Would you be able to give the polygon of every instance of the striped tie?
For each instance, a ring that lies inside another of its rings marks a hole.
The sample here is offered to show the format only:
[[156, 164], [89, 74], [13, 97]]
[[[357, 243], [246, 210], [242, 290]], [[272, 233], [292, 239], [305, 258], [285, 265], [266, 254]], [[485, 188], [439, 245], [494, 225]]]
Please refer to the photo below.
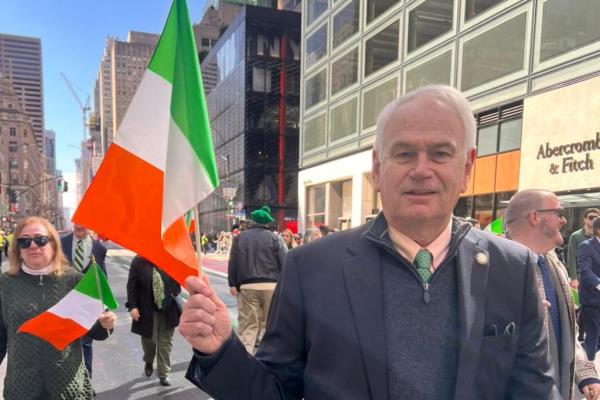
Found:
[[84, 268], [84, 251], [83, 240], [78, 240], [77, 243], [75, 252], [74, 263], [75, 268], [79, 271], [82, 271]]

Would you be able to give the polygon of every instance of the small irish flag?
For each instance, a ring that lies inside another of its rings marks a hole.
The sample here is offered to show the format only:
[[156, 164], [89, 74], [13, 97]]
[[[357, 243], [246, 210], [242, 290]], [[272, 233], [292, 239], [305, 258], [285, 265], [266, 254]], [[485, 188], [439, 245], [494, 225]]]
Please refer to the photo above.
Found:
[[72, 218], [74, 222], [87, 227], [149, 260], [181, 284], [188, 275], [197, 275], [197, 261], [184, 218], [185, 213], [194, 207], [217, 187], [219, 183], [206, 104], [203, 89], [194, 37], [185, 0], [174, 0], [163, 31], [145, 74], [99, 169]]
[[78, 284], [62, 299], [55, 305], [46, 311], [21, 325], [17, 332], [32, 334], [48, 342], [61, 351], [71, 343], [85, 334], [90, 330], [106, 307], [115, 311], [118, 307], [105, 275], [94, 261]]

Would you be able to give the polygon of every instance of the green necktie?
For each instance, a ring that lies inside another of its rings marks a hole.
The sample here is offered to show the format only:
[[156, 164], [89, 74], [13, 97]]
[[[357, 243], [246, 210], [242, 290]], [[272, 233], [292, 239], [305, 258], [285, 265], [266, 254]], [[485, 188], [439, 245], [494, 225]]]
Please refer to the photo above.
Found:
[[417, 252], [415, 258], [414, 263], [423, 283], [427, 283], [431, 275], [430, 267], [431, 267], [432, 256], [430, 252], [426, 249], [422, 249]]
[[159, 272], [156, 268], [153, 268], [152, 277], [152, 285], [154, 301], [158, 309], [162, 309], [164, 298], [164, 283], [162, 278]]

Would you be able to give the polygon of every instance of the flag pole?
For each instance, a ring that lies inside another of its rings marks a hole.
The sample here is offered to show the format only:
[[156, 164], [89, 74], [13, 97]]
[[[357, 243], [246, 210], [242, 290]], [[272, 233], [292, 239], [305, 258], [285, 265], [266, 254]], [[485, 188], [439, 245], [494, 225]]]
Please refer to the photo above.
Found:
[[202, 243], [200, 234], [199, 223], [198, 206], [196, 205], [193, 209], [193, 214], [195, 229], [195, 233], [194, 231], [195, 236], [197, 256], [197, 262], [198, 276], [202, 276]]

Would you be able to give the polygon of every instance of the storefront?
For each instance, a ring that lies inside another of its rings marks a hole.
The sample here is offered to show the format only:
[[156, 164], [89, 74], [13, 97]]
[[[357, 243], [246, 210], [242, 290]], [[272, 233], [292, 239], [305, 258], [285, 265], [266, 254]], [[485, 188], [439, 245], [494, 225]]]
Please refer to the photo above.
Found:
[[580, 227], [582, 220], [582, 212], [587, 207], [600, 207], [600, 95], [600, 76], [527, 98], [524, 102], [523, 125], [523, 136], [521, 152], [521, 164], [519, 176], [519, 189], [541, 188], [553, 191], [559, 196], [562, 205], [568, 210], [567, 215], [568, 223], [564, 230], [570, 232]]

